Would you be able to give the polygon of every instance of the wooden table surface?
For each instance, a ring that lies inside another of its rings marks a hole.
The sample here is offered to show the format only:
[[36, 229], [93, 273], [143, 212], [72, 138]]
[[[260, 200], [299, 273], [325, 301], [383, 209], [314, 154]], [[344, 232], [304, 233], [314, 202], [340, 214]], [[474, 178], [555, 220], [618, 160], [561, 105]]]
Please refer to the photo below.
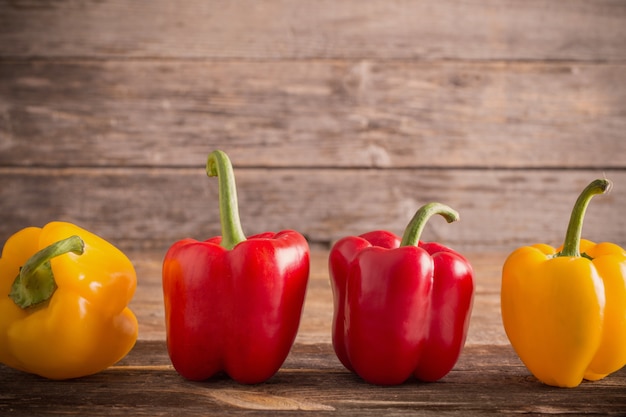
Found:
[[174, 371], [166, 352], [160, 274], [161, 252], [130, 254], [137, 268], [139, 283], [132, 306], [140, 322], [139, 341], [129, 355], [116, 365], [98, 374], [80, 379], [60, 382], [47, 380], [0, 366], [0, 415], [21, 416], [46, 415], [168, 416], [173, 415], [198, 416], [244, 414], [272, 415], [283, 409], [288, 415], [298, 412], [341, 415], [438, 415], [537, 414], [584, 414], [623, 415], [626, 411], [626, 368], [598, 382], [585, 382], [575, 389], [554, 388], [541, 384], [524, 367], [508, 343], [501, 324], [499, 309], [500, 268], [506, 254], [468, 254], [476, 272], [476, 293], [468, 340], [458, 363], [446, 377], [434, 384], [411, 380], [400, 386], [382, 387], [368, 384], [343, 368], [335, 356], [329, 339], [332, 314], [332, 299], [328, 277], [325, 251], [314, 251], [308, 292], [300, 329], [295, 345], [281, 370], [267, 382], [256, 385], [241, 385], [225, 377], [199, 382], [186, 381]]

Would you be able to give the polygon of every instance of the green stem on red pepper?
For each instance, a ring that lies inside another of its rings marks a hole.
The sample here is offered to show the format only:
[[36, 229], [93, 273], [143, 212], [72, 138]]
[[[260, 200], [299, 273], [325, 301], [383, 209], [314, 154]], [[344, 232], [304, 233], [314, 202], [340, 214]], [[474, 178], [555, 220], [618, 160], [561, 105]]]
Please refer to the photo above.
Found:
[[75, 254], [80, 255], [84, 252], [84, 241], [78, 236], [75, 235], [54, 243], [39, 251], [30, 257], [26, 263], [21, 267], [19, 273], [13, 282], [9, 296], [18, 306], [24, 309], [39, 304], [48, 300], [53, 294], [57, 287], [52, 270], [50, 262], [51, 259], [70, 252]]
[[433, 202], [424, 205], [418, 209], [406, 228], [403, 235], [400, 246], [417, 246], [422, 232], [427, 221], [434, 215], [439, 214], [449, 223], [460, 220], [458, 212], [446, 205], [439, 203]]
[[[612, 184], [608, 179], [597, 179], [590, 183], [582, 192], [575, 203], [571, 215], [567, 230], [563, 247], [561, 251], [555, 256], [560, 256], [577, 257], [581, 256], [580, 251], [580, 245], [584, 215], [592, 197], [597, 194], [603, 194], [610, 191]], [[589, 257], [584, 254], [582, 256]]]
[[219, 181], [219, 196], [220, 218], [222, 233], [222, 238], [220, 246], [230, 250], [239, 243], [247, 239], [242, 229], [239, 216], [236, 187], [234, 174], [231, 162], [228, 156], [223, 151], [217, 150], [209, 154], [206, 166], [206, 172], [209, 177], [217, 176]]

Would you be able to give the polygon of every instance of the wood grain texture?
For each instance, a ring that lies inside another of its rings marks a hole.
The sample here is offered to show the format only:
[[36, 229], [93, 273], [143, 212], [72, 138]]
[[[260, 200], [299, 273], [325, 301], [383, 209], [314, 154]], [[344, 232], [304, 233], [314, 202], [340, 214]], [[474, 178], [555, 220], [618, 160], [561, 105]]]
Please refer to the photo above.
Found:
[[0, 166], [202, 166], [208, 153], [218, 147], [228, 151], [234, 164], [239, 167], [380, 168], [440, 167], [447, 168], [626, 168], [626, 141], [622, 138], [626, 127], [626, 64], [530, 63], [405, 62], [366, 60], [249, 62], [235, 61], [51, 61], [5, 61], [0, 63]]
[[[619, 0], [367, 0], [279, 0], [203, 1], [0, 0], [0, 225], [0, 243], [23, 227], [61, 220], [75, 222], [126, 250], [137, 270], [139, 283], [131, 306], [140, 321], [139, 343], [122, 362], [97, 375], [72, 381], [51, 382], [0, 366], [0, 416], [52, 415], [173, 416], [298, 414], [362, 416], [526, 414], [589, 414], [622, 415], [626, 407], [626, 370], [569, 391], [540, 385], [523, 366], [506, 340], [500, 317], [499, 293], [502, 262], [514, 247], [540, 242], [560, 245], [575, 198], [591, 180], [607, 175], [616, 185], [610, 194], [593, 198], [582, 233], [589, 239], [626, 245], [626, 140], [626, 2]], [[223, 377], [200, 383], [187, 382], [175, 373], [166, 352], [160, 264], [168, 246], [185, 236], [201, 239], [220, 234], [216, 180], [205, 177], [204, 166], [208, 153], [217, 148], [227, 151], [235, 165], [243, 226], [246, 234], [294, 227], [305, 234], [314, 249], [308, 291], [296, 344], [280, 372], [265, 384], [243, 387]], [[341, 366], [329, 344], [333, 307], [327, 267], [328, 248], [337, 238], [383, 228], [400, 234], [417, 208], [431, 200], [449, 204], [461, 213], [461, 222], [449, 225], [437, 217], [429, 222], [422, 238], [441, 242], [466, 253], [475, 269], [476, 293], [466, 347], [455, 369], [438, 384], [412, 382], [387, 389], [366, 384]]]
[[560, 389], [544, 386], [531, 376], [509, 346], [471, 347], [465, 349], [454, 369], [437, 383], [421, 383], [412, 380], [402, 385], [384, 388], [366, 383], [344, 369], [336, 359], [330, 345], [295, 345], [281, 370], [266, 383], [250, 386], [240, 385], [224, 377], [218, 377], [202, 382], [189, 382], [181, 378], [170, 365], [163, 341], [153, 342], [141, 341], [123, 362], [97, 375], [66, 382], [52, 382], [0, 366], [0, 413], [12, 416], [55, 415], [160, 416], [199, 416], [246, 415], [275, 416], [278, 411], [289, 413], [308, 411], [316, 415], [350, 416], [409, 415], [438, 416], [455, 416], [505, 414], [578, 414], [622, 415], [626, 405], [626, 368], [598, 382], [585, 383], [574, 389]]
[[324, 58], [447, 59], [498, 60], [626, 60], [626, 25], [626, 5], [621, 0], [570, 1], [532, 0], [455, 0], [435, 1], [379, 0], [365, 2], [354, 0], [337, 2], [332, 0], [306, 2], [294, 0], [230, 1], [187, 1], [181, 4], [163, 0], [152, 0], [150, 4], [124, 1], [16, 1], [2, 0], [0, 6], [0, 49], [5, 56], [24, 57], [136, 57], [280, 59]]
[[[437, 201], [449, 205], [461, 213], [461, 221], [449, 225], [439, 218], [432, 219], [427, 225], [422, 238], [428, 241], [438, 241], [464, 251], [507, 251], [519, 246], [541, 242], [557, 246], [562, 243], [573, 204], [584, 187], [595, 178], [605, 175], [616, 184], [609, 194], [595, 197], [588, 210], [583, 231], [586, 238], [596, 241], [609, 241], [625, 245], [626, 220], [620, 211], [626, 204], [626, 173], [622, 171], [572, 171], [534, 170], [530, 171], [409, 169], [401, 170], [297, 170], [242, 169], [237, 172], [239, 207], [244, 231], [248, 236], [270, 230], [296, 229], [307, 237], [311, 245], [327, 247], [342, 236], [359, 234], [378, 229], [386, 229], [400, 235], [417, 209], [426, 202]], [[0, 172], [0, 237], [3, 241], [20, 228], [32, 225], [42, 225], [53, 220], [71, 221], [108, 239], [125, 250], [147, 248], [164, 249], [180, 238], [190, 237], [202, 240], [220, 234], [217, 179], [206, 177], [204, 169], [112, 169], [101, 171], [86, 168], [48, 169], [2, 168]]]

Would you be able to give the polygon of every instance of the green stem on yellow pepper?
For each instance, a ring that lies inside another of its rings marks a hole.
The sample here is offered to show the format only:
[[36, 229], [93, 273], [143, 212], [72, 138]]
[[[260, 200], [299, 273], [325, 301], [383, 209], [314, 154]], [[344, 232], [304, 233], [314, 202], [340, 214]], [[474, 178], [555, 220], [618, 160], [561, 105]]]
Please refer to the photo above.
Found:
[[403, 235], [400, 246], [417, 246], [422, 232], [428, 219], [436, 214], [442, 215], [448, 223], [460, 220], [458, 212], [446, 205], [439, 203], [433, 202], [424, 205], [418, 209], [406, 228]]
[[209, 154], [206, 166], [206, 172], [209, 177], [217, 176], [219, 181], [219, 196], [220, 218], [222, 234], [221, 246], [229, 250], [233, 248], [239, 243], [247, 239], [242, 229], [239, 216], [235, 178], [231, 162], [228, 156], [223, 151], [217, 150]]
[[565, 238], [565, 241], [562, 250], [555, 256], [562, 256], [577, 257], [581, 256], [580, 251], [580, 245], [584, 215], [592, 197], [597, 194], [602, 194], [610, 191], [612, 184], [608, 179], [597, 179], [590, 183], [582, 192], [575, 203], [572, 211]]
[[39, 304], [48, 300], [53, 294], [57, 287], [54, 277], [50, 262], [51, 259], [71, 252], [80, 256], [84, 251], [84, 241], [78, 236], [75, 235], [54, 243], [39, 251], [30, 257], [26, 263], [21, 267], [19, 273], [13, 282], [9, 296], [18, 306], [24, 309]]

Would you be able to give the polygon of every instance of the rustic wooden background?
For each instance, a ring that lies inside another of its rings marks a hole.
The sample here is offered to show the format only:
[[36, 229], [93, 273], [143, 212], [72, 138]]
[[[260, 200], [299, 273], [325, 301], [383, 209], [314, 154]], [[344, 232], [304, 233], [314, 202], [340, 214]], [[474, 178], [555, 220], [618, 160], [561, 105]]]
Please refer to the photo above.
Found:
[[423, 236], [466, 251], [506, 251], [533, 242], [561, 243], [575, 197], [589, 181], [605, 175], [616, 183], [609, 196], [596, 197], [588, 213], [583, 234], [589, 238], [626, 244], [626, 2], [622, 0], [382, 0], [128, 1], [66, 0], [60, 1], [0, 0], [0, 241], [27, 225], [41, 225], [55, 219], [72, 221], [99, 234], [126, 250], [163, 250], [176, 240], [189, 236], [201, 239], [219, 234], [216, 179], [204, 176], [206, 154], [219, 147], [231, 155], [237, 176], [242, 220], [247, 234], [293, 227], [303, 232], [315, 247], [326, 248], [339, 237], [385, 227], [400, 234], [416, 208], [429, 201], [448, 203], [461, 213], [462, 222], [451, 225], [433, 218]]

